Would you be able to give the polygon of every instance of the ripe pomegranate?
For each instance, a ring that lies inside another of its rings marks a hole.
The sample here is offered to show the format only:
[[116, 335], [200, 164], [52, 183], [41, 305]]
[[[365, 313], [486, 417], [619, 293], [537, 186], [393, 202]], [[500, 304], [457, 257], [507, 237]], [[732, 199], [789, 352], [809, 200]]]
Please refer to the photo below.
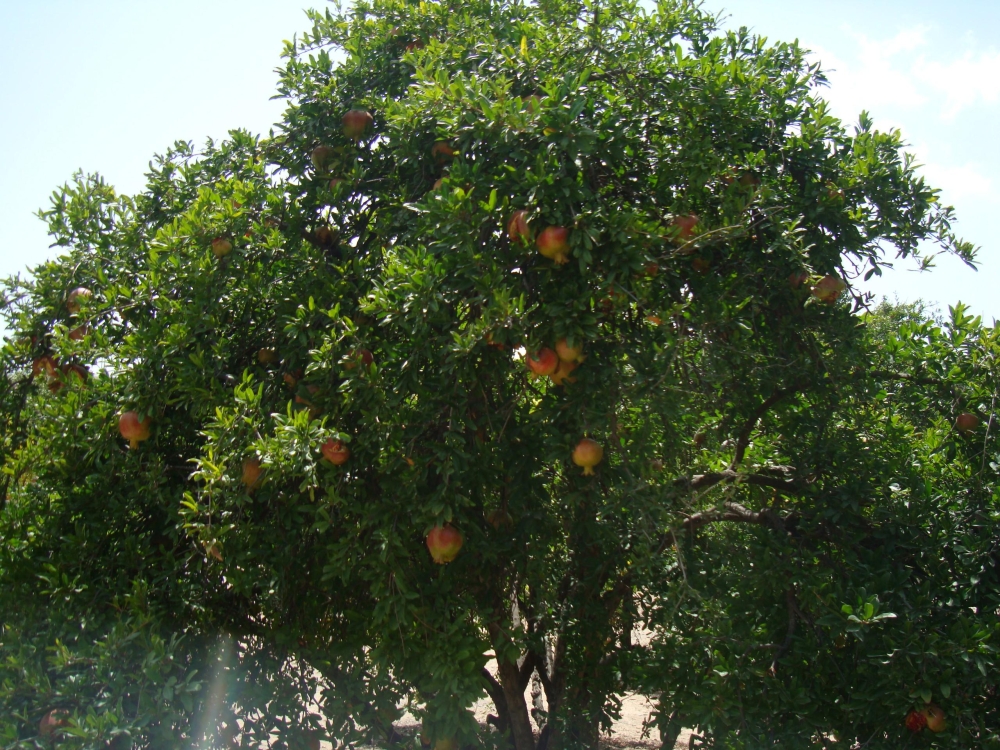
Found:
[[295, 388], [302, 375], [302, 370], [294, 370], [296, 371], [285, 373], [281, 376], [286, 385], [291, 388]]
[[258, 362], [262, 365], [272, 364], [278, 361], [278, 354], [276, 350], [272, 348], [265, 347], [258, 350], [257, 357]]
[[147, 440], [150, 436], [151, 418], [147, 415], [144, 419], [140, 420], [137, 412], [133, 411], [126, 411], [120, 416], [119, 423], [119, 430], [121, 434], [129, 442], [131, 449], [137, 449], [140, 442]]
[[[671, 231], [673, 238], [681, 243], [686, 243], [693, 239], [698, 233], [699, 217], [693, 214], [675, 216], [671, 223]], [[691, 248], [692, 253], [695, 248]]]
[[980, 420], [975, 414], [969, 413], [961, 413], [956, 417], [955, 424], [955, 429], [964, 435], [966, 435], [974, 431], [978, 428]]
[[567, 228], [559, 226], [548, 226], [537, 237], [536, 242], [539, 252], [559, 265], [567, 263], [569, 259], [570, 248], [568, 238], [570, 232]]
[[940, 707], [933, 703], [929, 703], [921, 712], [926, 721], [927, 728], [935, 733], [939, 733], [945, 730], [947, 725], [944, 711]]
[[233, 246], [230, 240], [224, 237], [216, 237], [211, 242], [211, 251], [216, 258], [220, 259], [230, 254], [233, 248]]
[[75, 341], [80, 341], [84, 339], [89, 331], [88, 326], [84, 324], [71, 329], [67, 334], [69, 339]]
[[927, 718], [923, 713], [912, 709], [906, 716], [904, 721], [906, 728], [915, 733], [921, 732], [927, 725]]
[[363, 137], [368, 129], [373, 123], [373, 117], [367, 110], [360, 108], [356, 108], [348, 111], [342, 118], [344, 135], [350, 140], [357, 141]]
[[660, 269], [658, 263], [652, 261], [645, 264], [644, 269], [644, 274], [648, 277], [654, 277], [658, 275]]
[[344, 182], [343, 178], [337, 177], [333, 177], [329, 182], [329, 187], [331, 191], [336, 191], [340, 184]]
[[662, 325], [662, 320], [659, 316], [655, 315], [647, 315], [645, 319], [650, 323], [656, 326]]
[[448, 523], [441, 526], [436, 526], [426, 535], [426, 543], [434, 562], [440, 564], [449, 563], [455, 559], [464, 542], [462, 534]]
[[841, 295], [847, 288], [846, 282], [834, 275], [825, 275], [811, 290], [812, 295], [822, 302], [828, 304], [834, 304]]
[[406, 51], [411, 52], [416, 50], [423, 49], [425, 45], [423, 41], [418, 39], [407, 43], [405, 47]]
[[584, 469], [583, 474], [589, 476], [594, 475], [593, 467], [601, 463], [603, 456], [603, 447], [595, 441], [589, 438], [583, 438], [577, 445], [572, 454], [572, 459], [574, 463]]
[[536, 352], [527, 354], [525, 360], [527, 366], [535, 375], [542, 376], [548, 376], [555, 372], [559, 364], [559, 358], [553, 350], [548, 348], [544, 348]]
[[565, 362], [574, 362], [581, 363], [584, 359], [582, 342], [574, 346], [570, 346], [566, 338], [563, 338], [558, 340], [555, 346], [555, 351], [559, 359]]
[[331, 438], [324, 443], [321, 447], [321, 453], [330, 463], [336, 466], [342, 465], [347, 462], [350, 457], [351, 453], [348, 447], [341, 440], [335, 440]]
[[576, 382], [576, 378], [571, 376], [572, 371], [579, 365], [575, 362], [569, 362], [560, 360], [556, 370], [549, 376], [554, 385], [561, 386], [567, 383], [571, 384]]
[[67, 296], [67, 308], [71, 314], [78, 314], [84, 304], [91, 298], [93, 293], [90, 289], [81, 286], [71, 290]]
[[440, 190], [443, 185], [443, 178], [438, 178], [434, 183], [432, 187], [432, 191], [436, 191]]
[[447, 141], [438, 141], [431, 147], [431, 155], [439, 165], [447, 163], [453, 159], [457, 152]]
[[38, 735], [43, 738], [48, 739], [53, 738], [59, 729], [68, 726], [68, 712], [61, 709], [52, 709], [41, 720], [39, 724]]
[[511, 243], [526, 243], [530, 241], [530, 231], [527, 220], [528, 212], [522, 209], [514, 212], [508, 221], [507, 226], [507, 231], [508, 237]]
[[241, 483], [247, 488], [248, 492], [252, 492], [260, 482], [263, 474], [263, 470], [259, 459], [255, 457], [247, 457], [242, 463]]

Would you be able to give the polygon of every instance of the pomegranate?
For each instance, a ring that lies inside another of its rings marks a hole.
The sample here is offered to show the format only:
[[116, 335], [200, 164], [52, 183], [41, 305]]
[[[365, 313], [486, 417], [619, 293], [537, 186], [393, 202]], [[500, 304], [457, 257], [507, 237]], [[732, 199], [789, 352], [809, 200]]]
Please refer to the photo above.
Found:
[[68, 712], [61, 709], [52, 709], [40, 720], [38, 733], [40, 737], [47, 739], [51, 739], [56, 733], [60, 729], [68, 726]]
[[326, 225], [320, 225], [315, 229], [314, 236], [317, 243], [322, 246], [330, 246], [334, 244], [337, 238], [337, 235], [331, 227]]
[[793, 289], [798, 289], [808, 280], [809, 276], [805, 270], [793, 272], [789, 275], [788, 280], [789, 286]]
[[456, 558], [464, 542], [462, 534], [448, 523], [441, 526], [436, 526], [426, 535], [426, 543], [434, 562], [440, 564], [450, 563]]
[[336, 149], [330, 146], [324, 145], [319, 145], [313, 149], [310, 156], [311, 162], [317, 171], [324, 171], [336, 155]]
[[974, 431], [978, 428], [980, 420], [975, 414], [969, 413], [961, 413], [956, 417], [955, 424], [955, 429], [964, 435], [966, 435]]
[[418, 39], [407, 43], [405, 47], [406, 51], [411, 52], [416, 50], [423, 49], [425, 45], [423, 41]]
[[350, 140], [357, 141], [363, 137], [368, 129], [373, 123], [373, 117], [367, 110], [360, 108], [356, 108], [348, 111], [342, 118], [344, 135]]
[[321, 453], [330, 463], [336, 466], [342, 465], [347, 462], [350, 457], [351, 453], [348, 447], [341, 440], [335, 440], [331, 438], [324, 443], [321, 447]]
[[558, 340], [555, 346], [556, 353], [559, 359], [565, 362], [575, 362], [579, 363], [584, 360], [582, 343], [574, 346], [570, 346], [566, 337]]
[[847, 288], [846, 282], [834, 275], [825, 275], [811, 290], [812, 295], [822, 302], [828, 304], [834, 304], [841, 295]]
[[559, 265], [567, 263], [569, 259], [570, 248], [568, 238], [570, 233], [567, 228], [559, 226], [548, 226], [537, 237], [536, 244], [539, 251], [542, 255], [552, 260]]
[[67, 308], [71, 314], [78, 314], [84, 304], [91, 298], [93, 293], [90, 289], [81, 286], [71, 290], [67, 296]]
[[[675, 216], [671, 223], [671, 230], [674, 240], [682, 243], [686, 243], [693, 239], [698, 233], [699, 226], [699, 217], [693, 214]], [[691, 248], [692, 253], [694, 248]]]
[[601, 463], [603, 456], [603, 447], [595, 441], [589, 438], [583, 438], [577, 445], [574, 450], [572, 456], [573, 462], [584, 469], [583, 474], [587, 476], [594, 475], [593, 467]]
[[911, 710], [906, 716], [904, 721], [906, 728], [915, 733], [921, 732], [927, 725], [927, 718], [921, 711]]
[[69, 339], [75, 341], [80, 341], [84, 339], [89, 331], [88, 326], [84, 324], [71, 329], [67, 334]]
[[645, 320], [655, 326], [658, 326], [662, 324], [662, 320], [659, 316], [655, 315], [647, 315]]
[[232, 242], [228, 239], [223, 237], [216, 237], [211, 242], [211, 250], [214, 256], [220, 259], [230, 254], [233, 248]]
[[577, 363], [560, 360], [556, 370], [549, 376], [552, 382], [557, 386], [561, 386], [567, 383], [571, 384], [576, 382], [576, 378], [570, 376], [572, 372], [578, 365]]
[[248, 457], [242, 463], [241, 483], [247, 488], [248, 492], [252, 492], [260, 482], [263, 474], [263, 470], [259, 459], [255, 457]]
[[457, 152], [447, 141], [438, 141], [431, 147], [431, 155], [438, 164], [444, 164], [449, 162], [453, 159]]
[[291, 388], [295, 388], [302, 375], [302, 370], [294, 370], [296, 371], [285, 373], [281, 376], [286, 385]]
[[344, 366], [348, 370], [354, 370], [359, 364], [366, 368], [374, 362], [373, 354], [367, 348], [360, 348], [352, 351], [348, 356]]
[[526, 243], [530, 241], [530, 231], [527, 220], [528, 216], [528, 212], [522, 209], [514, 212], [508, 221], [507, 226], [507, 231], [508, 237], [511, 243]]
[[944, 712], [940, 707], [933, 703], [929, 703], [921, 712], [926, 721], [927, 728], [935, 733], [939, 733], [945, 730], [947, 725]]
[[440, 190], [443, 185], [443, 178], [438, 178], [433, 184], [432, 191], [436, 191]]
[[337, 177], [333, 177], [329, 182], [329, 187], [331, 191], [336, 191], [340, 184], [344, 182], [343, 178]]
[[119, 430], [121, 434], [129, 442], [131, 449], [137, 449], [140, 442], [147, 440], [150, 436], [151, 418], [147, 415], [144, 419], [140, 420], [137, 412], [133, 411], [126, 411], [120, 416], [119, 423]]
[[527, 366], [535, 375], [542, 376], [548, 376], [555, 372], [559, 364], [559, 359], [554, 351], [548, 348], [544, 348], [536, 352], [527, 354], [525, 361]]

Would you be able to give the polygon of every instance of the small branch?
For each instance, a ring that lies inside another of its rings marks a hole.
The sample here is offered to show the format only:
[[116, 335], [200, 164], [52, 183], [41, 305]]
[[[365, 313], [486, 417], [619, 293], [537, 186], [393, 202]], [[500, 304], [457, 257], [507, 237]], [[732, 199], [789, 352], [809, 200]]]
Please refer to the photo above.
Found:
[[784, 398], [801, 390], [801, 385], [795, 384], [788, 388], [777, 390], [757, 408], [751, 417], [746, 422], [738, 435], [734, 457], [730, 465], [730, 469], [734, 469], [743, 459], [750, 440], [750, 437], [758, 422], [770, 408]]
[[795, 599], [794, 587], [790, 587], [786, 592], [786, 604], [788, 620], [788, 628], [785, 639], [775, 654], [769, 671], [773, 677], [777, 672], [778, 662], [790, 648], [795, 631], [798, 618], [797, 613], [798, 608]]

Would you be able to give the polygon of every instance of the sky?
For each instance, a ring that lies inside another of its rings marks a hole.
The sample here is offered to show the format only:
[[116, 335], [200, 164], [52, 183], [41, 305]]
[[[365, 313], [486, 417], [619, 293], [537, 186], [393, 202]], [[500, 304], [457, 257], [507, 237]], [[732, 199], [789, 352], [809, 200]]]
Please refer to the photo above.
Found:
[[[220, 139], [236, 126], [265, 135], [284, 109], [281, 100], [273, 100], [283, 42], [307, 27], [304, 6], [323, 7], [321, 0], [170, 0], [169, 4], [126, 0], [39, 0], [33, 3], [0, 0], [0, 151], [5, 166], [0, 174], [0, 277], [8, 276], [55, 256], [43, 223], [33, 215], [75, 171], [98, 172], [121, 193], [138, 192], [152, 155], [163, 152], [176, 140]], [[724, 14], [727, 28], [746, 27], [777, 42], [798, 40], [822, 63], [832, 85], [822, 93], [845, 123], [854, 123], [863, 109], [872, 114], [879, 129], [899, 128], [931, 185], [942, 189], [941, 200], [957, 209], [956, 233], [981, 247], [978, 272], [948, 256], [939, 256], [934, 271], [918, 274], [906, 260], [867, 287], [878, 295], [907, 301], [922, 299], [943, 311], [961, 299], [988, 323], [1000, 318], [1000, 296], [992, 290], [1000, 276], [1000, 253], [991, 231], [992, 218], [1000, 209], [1000, 155], [992, 128], [1000, 109], [1000, 53], [991, 40], [1000, 23], [1000, 2], [993, 0], [809, 0], [706, 0], [704, 9]]]

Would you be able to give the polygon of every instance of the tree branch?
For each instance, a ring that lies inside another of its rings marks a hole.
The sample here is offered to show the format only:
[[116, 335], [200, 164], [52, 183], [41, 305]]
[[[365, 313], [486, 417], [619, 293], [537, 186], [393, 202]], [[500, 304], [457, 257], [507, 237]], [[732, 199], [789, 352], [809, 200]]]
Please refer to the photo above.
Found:
[[742, 428], [737, 438], [735, 454], [729, 468], [733, 469], [742, 462], [753, 431], [759, 421], [768, 410], [782, 399], [801, 390], [803, 385], [797, 383], [787, 388], [777, 390], [758, 407]]
[[753, 511], [735, 502], [728, 502], [723, 504], [723, 509], [713, 509], [696, 513], [686, 519], [682, 524], [682, 528], [687, 531], [692, 531], [708, 524], [727, 521], [765, 525], [776, 530], [785, 531], [785, 525], [784, 520], [769, 508], [758, 511]]

